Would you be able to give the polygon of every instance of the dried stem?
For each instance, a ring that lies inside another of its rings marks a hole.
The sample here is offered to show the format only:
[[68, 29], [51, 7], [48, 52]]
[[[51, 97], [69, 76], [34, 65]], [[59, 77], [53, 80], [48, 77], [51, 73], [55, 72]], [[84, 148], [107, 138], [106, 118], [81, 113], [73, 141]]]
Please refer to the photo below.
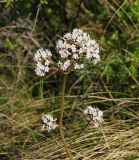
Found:
[[63, 126], [63, 122], [64, 108], [64, 103], [65, 89], [66, 83], [67, 75], [65, 72], [63, 79], [62, 87], [61, 94], [61, 104], [60, 119], [59, 126], [60, 130], [60, 134], [64, 145], [64, 148], [67, 153], [70, 160], [73, 160], [72, 155], [69, 149], [64, 137]]

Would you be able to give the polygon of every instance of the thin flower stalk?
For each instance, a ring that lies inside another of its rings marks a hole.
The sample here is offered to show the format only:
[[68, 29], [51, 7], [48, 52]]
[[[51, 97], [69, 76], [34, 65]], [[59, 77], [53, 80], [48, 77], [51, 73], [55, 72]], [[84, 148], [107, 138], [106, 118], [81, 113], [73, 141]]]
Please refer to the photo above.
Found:
[[67, 73], [65, 73], [63, 79], [62, 87], [61, 92], [61, 103], [60, 118], [59, 125], [60, 131], [60, 135], [64, 145], [64, 148], [67, 153], [70, 160], [73, 160], [72, 155], [66, 142], [64, 136], [63, 127], [63, 123], [64, 109], [64, 101], [65, 97], [64, 99], [65, 95], [65, 89], [67, 77]]

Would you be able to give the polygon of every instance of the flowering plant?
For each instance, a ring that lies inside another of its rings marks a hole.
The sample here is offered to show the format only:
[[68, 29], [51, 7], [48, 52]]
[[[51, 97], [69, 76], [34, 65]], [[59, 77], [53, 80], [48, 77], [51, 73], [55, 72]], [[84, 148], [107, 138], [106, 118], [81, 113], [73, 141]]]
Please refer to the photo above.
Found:
[[[67, 75], [71, 72], [69, 71], [81, 69], [84, 67], [84, 61], [88, 60], [94, 62], [92, 63], [96, 64], [100, 61], [99, 50], [99, 46], [97, 42], [93, 39], [91, 39], [90, 35], [84, 32], [80, 29], [74, 29], [71, 33], [67, 33], [57, 41], [56, 45], [56, 49], [59, 55], [59, 59], [56, 65], [57, 69], [61, 70], [64, 76], [63, 77], [62, 87], [61, 92], [61, 105], [60, 116], [59, 125], [61, 138], [63, 142], [64, 146], [65, 149], [70, 159], [73, 159], [70, 151], [64, 137], [63, 126], [64, 106], [64, 100], [66, 83]], [[47, 72], [49, 72], [51, 68], [51, 67], [54, 63], [52, 60], [52, 53], [47, 49], [38, 49], [35, 54], [34, 59], [36, 63], [36, 67], [35, 71], [38, 76], [45, 76]], [[93, 107], [89, 106], [82, 112], [86, 115], [92, 115], [95, 127], [96, 127], [100, 126], [98, 122], [103, 122], [103, 112], [96, 108], [91, 108]], [[44, 124], [43, 126], [43, 130], [45, 130], [49, 132], [57, 127], [56, 121], [57, 120], [52, 117], [52, 115], [47, 114], [42, 116], [42, 120]]]

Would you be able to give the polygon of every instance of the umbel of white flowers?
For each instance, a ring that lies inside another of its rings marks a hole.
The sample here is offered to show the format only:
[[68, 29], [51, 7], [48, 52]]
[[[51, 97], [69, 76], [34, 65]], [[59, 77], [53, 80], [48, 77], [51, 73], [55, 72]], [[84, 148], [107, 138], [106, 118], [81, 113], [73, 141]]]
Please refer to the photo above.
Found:
[[59, 65], [62, 71], [70, 71], [72, 68], [77, 69], [82, 69], [84, 66], [83, 62], [85, 61], [83, 60], [92, 60], [95, 64], [100, 61], [99, 50], [99, 46], [97, 42], [93, 39], [91, 39], [90, 35], [84, 32], [80, 29], [75, 29], [70, 33], [66, 33], [61, 39], [57, 41], [56, 48], [58, 52], [60, 55]]
[[43, 115], [42, 116], [43, 125], [42, 130], [45, 131], [49, 132], [57, 127], [56, 120], [57, 120], [55, 117], [55, 119], [51, 116], [53, 115], [47, 114]]
[[98, 108], [93, 107], [91, 106], [87, 106], [86, 109], [83, 110], [83, 114], [86, 115], [92, 116], [91, 117], [94, 124], [94, 127], [97, 127], [95, 128], [99, 127], [99, 123], [102, 123], [104, 121], [103, 116], [103, 112]]
[[[99, 62], [100, 61], [99, 50], [99, 44], [93, 39], [91, 39], [90, 35], [84, 32], [80, 29], [72, 29], [74, 30], [70, 33], [67, 33], [57, 41], [56, 45], [56, 49], [60, 56], [57, 65], [63, 72], [68, 72], [72, 70], [73, 69], [82, 69], [84, 66], [84, 62], [85, 60], [89, 60], [93, 62], [95, 64]], [[36, 67], [35, 71], [38, 76], [45, 76], [46, 73], [49, 72], [51, 63], [50, 60], [52, 55], [50, 51], [46, 49], [38, 49], [35, 54], [34, 59], [37, 64], [36, 63]]]

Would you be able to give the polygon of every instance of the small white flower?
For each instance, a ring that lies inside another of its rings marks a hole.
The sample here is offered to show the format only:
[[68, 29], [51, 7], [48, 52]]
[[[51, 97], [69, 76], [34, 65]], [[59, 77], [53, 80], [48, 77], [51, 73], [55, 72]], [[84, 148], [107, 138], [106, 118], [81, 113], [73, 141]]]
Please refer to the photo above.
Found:
[[64, 58], [68, 57], [67, 51], [64, 50], [60, 50], [59, 53], [62, 58]]
[[59, 61], [58, 64], [63, 71], [66, 71], [70, 65], [70, 60], [67, 60], [63, 63]]
[[94, 64], [97, 64], [100, 60], [100, 56], [98, 59], [94, 59]]
[[47, 58], [45, 61], [45, 65], [47, 65], [47, 67], [50, 63], [50, 62]]
[[73, 53], [76, 52], [76, 47], [73, 43], [71, 46], [71, 49]]
[[48, 131], [49, 132], [57, 127], [56, 120], [58, 119], [55, 119], [51, 116], [53, 115], [47, 114], [43, 115], [42, 114], [42, 119], [43, 123], [42, 130], [44, 131]]
[[36, 67], [35, 71], [38, 76], [45, 76], [46, 73], [49, 72], [50, 59], [52, 55], [50, 51], [46, 49], [45, 50], [41, 48], [42, 49], [38, 49], [35, 54], [34, 59], [34, 60], [36, 63]]
[[81, 43], [83, 41], [83, 37], [81, 35], [77, 37], [76, 42]]
[[73, 53], [73, 57], [72, 55], [73, 59], [79, 59], [79, 55], [75, 53], [74, 55]]
[[58, 40], [56, 44], [56, 48], [58, 49], [62, 47], [63, 47], [63, 42], [60, 38], [60, 40]]
[[64, 36], [64, 38], [70, 39], [72, 35], [70, 34], [72, 33], [66, 33]]
[[79, 64], [75, 63], [74, 65], [74, 69], [82, 69], [84, 66], [84, 64]]
[[92, 57], [92, 53], [88, 51], [86, 54], [86, 58], [89, 59], [93, 58]]
[[83, 114], [86, 115], [91, 115], [92, 117], [92, 121], [93, 119], [94, 125], [95, 127], [99, 127], [99, 123], [101, 122], [101, 124], [104, 120], [103, 117], [103, 113], [100, 109], [99, 111], [99, 108], [96, 108], [91, 106], [87, 106], [86, 109], [83, 110]]
[[66, 44], [66, 48], [69, 49], [71, 48], [71, 45], [70, 44]]
[[37, 75], [41, 76], [45, 76], [44, 72], [41, 71], [40, 68], [36, 68], [35, 71]]

